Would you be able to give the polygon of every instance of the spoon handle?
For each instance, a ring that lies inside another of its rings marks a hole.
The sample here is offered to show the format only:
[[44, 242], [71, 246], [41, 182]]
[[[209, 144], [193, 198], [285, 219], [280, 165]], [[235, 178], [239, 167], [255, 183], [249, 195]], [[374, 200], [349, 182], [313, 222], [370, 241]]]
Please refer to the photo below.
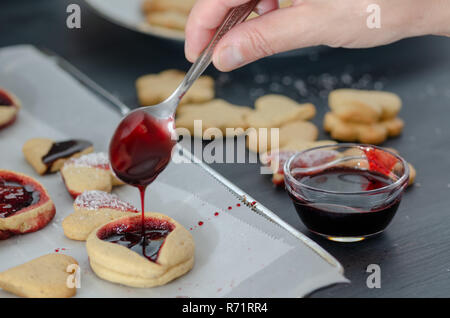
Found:
[[214, 50], [217, 44], [224, 35], [232, 28], [246, 19], [254, 9], [259, 1], [260, 0], [252, 0], [242, 5], [234, 8], [230, 10], [223, 22], [218, 28], [211, 41], [188, 71], [183, 81], [171, 97], [171, 99], [176, 97], [178, 99], [176, 105], [178, 103], [192, 85], [201, 75], [211, 63]]

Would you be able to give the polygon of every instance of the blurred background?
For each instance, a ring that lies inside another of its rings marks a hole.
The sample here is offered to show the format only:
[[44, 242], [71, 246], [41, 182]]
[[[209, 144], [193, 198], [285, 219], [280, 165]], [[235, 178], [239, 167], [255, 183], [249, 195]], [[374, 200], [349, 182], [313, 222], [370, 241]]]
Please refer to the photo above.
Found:
[[[321, 128], [323, 116], [327, 109], [327, 95], [333, 89], [343, 87], [384, 90], [395, 92], [402, 98], [404, 106], [400, 115], [407, 123], [402, 136], [388, 141], [383, 145], [397, 148], [419, 171], [416, 186], [409, 190], [398, 215], [385, 234], [378, 238], [357, 244], [343, 245], [326, 241], [308, 233], [300, 221], [285, 192], [272, 186], [269, 176], [260, 175], [258, 164], [212, 164], [214, 168], [295, 227], [311, 237], [341, 261], [352, 284], [338, 286], [314, 293], [313, 297], [437, 296], [450, 295], [450, 248], [448, 243], [450, 224], [447, 201], [441, 200], [450, 194], [450, 172], [448, 165], [450, 161], [450, 39], [438, 37], [424, 37], [404, 40], [384, 47], [357, 50], [321, 48], [305, 49], [265, 59], [229, 73], [221, 73], [211, 67], [205, 72], [216, 79], [216, 95], [238, 105], [253, 105], [256, 98], [269, 93], [283, 94], [301, 102], [313, 102], [319, 111], [313, 122]], [[132, 12], [122, 20], [102, 7], [113, 5], [118, 1], [103, 0], [103, 5], [91, 7], [83, 0], [2, 0], [0, 4], [0, 47], [21, 44], [32, 44], [60, 55], [131, 108], [139, 106], [134, 83], [139, 76], [172, 68], [188, 71], [189, 65], [184, 56], [183, 41], [160, 30], [142, 27], [142, 20], [129, 24], [136, 12]], [[370, 290], [365, 285], [365, 269], [369, 263], [381, 264], [386, 275], [381, 290]], [[66, 28], [67, 6], [73, 3], [81, 6], [81, 29]], [[322, 130], [319, 139], [329, 139]]]

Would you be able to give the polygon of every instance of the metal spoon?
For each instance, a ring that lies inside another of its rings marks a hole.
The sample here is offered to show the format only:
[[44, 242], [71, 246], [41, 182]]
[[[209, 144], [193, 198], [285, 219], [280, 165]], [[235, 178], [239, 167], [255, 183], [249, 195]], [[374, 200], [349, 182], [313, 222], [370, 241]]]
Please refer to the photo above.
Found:
[[214, 35], [211, 41], [192, 66], [181, 83], [171, 96], [161, 103], [156, 105], [141, 107], [129, 113], [123, 120], [125, 120], [131, 113], [144, 110], [148, 114], [158, 119], [168, 119], [173, 117], [181, 99], [193, 84], [201, 75], [211, 63], [214, 50], [217, 44], [224, 35], [232, 28], [246, 19], [254, 9], [259, 1], [260, 0], [253, 0], [238, 7], [231, 9]]

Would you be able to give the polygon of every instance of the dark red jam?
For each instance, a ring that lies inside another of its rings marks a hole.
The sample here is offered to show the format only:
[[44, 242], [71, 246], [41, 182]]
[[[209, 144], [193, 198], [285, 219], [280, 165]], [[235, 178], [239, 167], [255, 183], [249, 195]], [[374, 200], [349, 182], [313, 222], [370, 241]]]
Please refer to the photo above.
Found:
[[143, 111], [138, 111], [133, 113], [123, 121], [120, 124], [111, 141], [109, 151], [111, 166], [118, 178], [130, 185], [142, 188], [150, 184], [164, 169], [170, 161], [172, 149], [176, 141], [172, 140], [173, 119], [168, 120], [159, 120], [154, 118]]
[[174, 230], [175, 226], [169, 222], [158, 219], [145, 218], [144, 225], [145, 235], [142, 235], [142, 230], [140, 222], [129, 224], [120, 224], [109, 228], [105, 228], [99, 231], [98, 236], [102, 240], [120, 245], [126, 247], [135, 252], [145, 257], [152, 262], [156, 262], [161, 249], [167, 236]]
[[[313, 232], [339, 237], [363, 236], [377, 233], [385, 229], [392, 219], [396, 212], [400, 203], [401, 196], [389, 203], [381, 202], [374, 202], [375, 208], [367, 208], [367, 194], [350, 194], [350, 193], [367, 191], [380, 189], [390, 185], [395, 181], [378, 171], [361, 170], [353, 168], [335, 167], [310, 175], [295, 176], [297, 180], [307, 186], [326, 191], [337, 191], [344, 194], [333, 195], [333, 201], [325, 199], [318, 203], [312, 203], [294, 193], [289, 193], [293, 200], [297, 212], [304, 224]], [[308, 190], [306, 188], [303, 193], [307, 197]], [[352, 202], [350, 207], [346, 204]], [[378, 200], [374, 195], [373, 200]]]
[[[148, 185], [154, 181], [159, 174], [163, 171], [170, 161], [173, 147], [177, 141], [173, 139], [174, 125], [173, 117], [166, 120], [157, 119], [151, 116], [144, 111], [140, 110], [132, 113], [120, 123], [110, 143], [109, 154], [111, 167], [119, 179], [128, 184], [137, 187], [141, 195], [142, 224], [144, 224], [144, 214], [145, 192]], [[146, 231], [143, 226], [141, 232], [143, 236]]]
[[90, 147], [92, 147], [92, 143], [88, 141], [84, 140], [67, 140], [69, 141], [58, 142], [54, 143], [48, 153], [44, 156], [42, 158], [43, 163], [48, 167], [46, 173], [50, 172], [50, 170], [54, 162], [60, 159], [64, 158], [68, 158], [75, 154], [83, 151]]
[[0, 106], [12, 106], [14, 103], [10, 96], [4, 91], [0, 89]]
[[39, 202], [40, 198], [40, 193], [34, 189], [33, 185], [23, 185], [17, 182], [11, 181], [7, 181], [0, 178], [0, 218], [6, 218], [13, 215], [17, 212], [21, 210]]

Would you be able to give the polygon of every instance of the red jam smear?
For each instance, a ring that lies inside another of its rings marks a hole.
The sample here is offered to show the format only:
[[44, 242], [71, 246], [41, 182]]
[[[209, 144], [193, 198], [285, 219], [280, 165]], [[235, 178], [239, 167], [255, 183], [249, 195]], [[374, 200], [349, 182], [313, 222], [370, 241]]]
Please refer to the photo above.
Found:
[[75, 154], [83, 151], [92, 146], [92, 143], [88, 141], [79, 139], [80, 140], [70, 140], [59, 142], [54, 143], [50, 149], [47, 154], [42, 157], [42, 162], [46, 165], [47, 169], [45, 173], [49, 173], [54, 162], [62, 158], [68, 158]]
[[383, 150], [370, 147], [361, 147], [361, 151], [362, 150], [366, 156], [369, 165], [369, 170], [374, 171], [387, 175], [391, 173], [393, 168], [398, 161], [398, 159], [393, 155]]
[[99, 230], [97, 234], [98, 238], [104, 241], [124, 246], [148, 259], [149, 261], [156, 262], [158, 258], [161, 249], [167, 236], [175, 229], [175, 225], [167, 221], [155, 218], [150, 218], [146, 217], [144, 221], [145, 236], [142, 232], [140, 219], [135, 218], [134, 220], [127, 223], [117, 223], [108, 225]]
[[12, 99], [8, 93], [3, 90], [0, 89], [0, 106], [13, 106], [14, 104], [13, 100]]
[[22, 185], [21, 183], [13, 181], [8, 181], [0, 178], [0, 218], [6, 218], [13, 215], [17, 212], [23, 209], [35, 204], [39, 202], [40, 198], [40, 192], [35, 190], [34, 186], [30, 185]]

